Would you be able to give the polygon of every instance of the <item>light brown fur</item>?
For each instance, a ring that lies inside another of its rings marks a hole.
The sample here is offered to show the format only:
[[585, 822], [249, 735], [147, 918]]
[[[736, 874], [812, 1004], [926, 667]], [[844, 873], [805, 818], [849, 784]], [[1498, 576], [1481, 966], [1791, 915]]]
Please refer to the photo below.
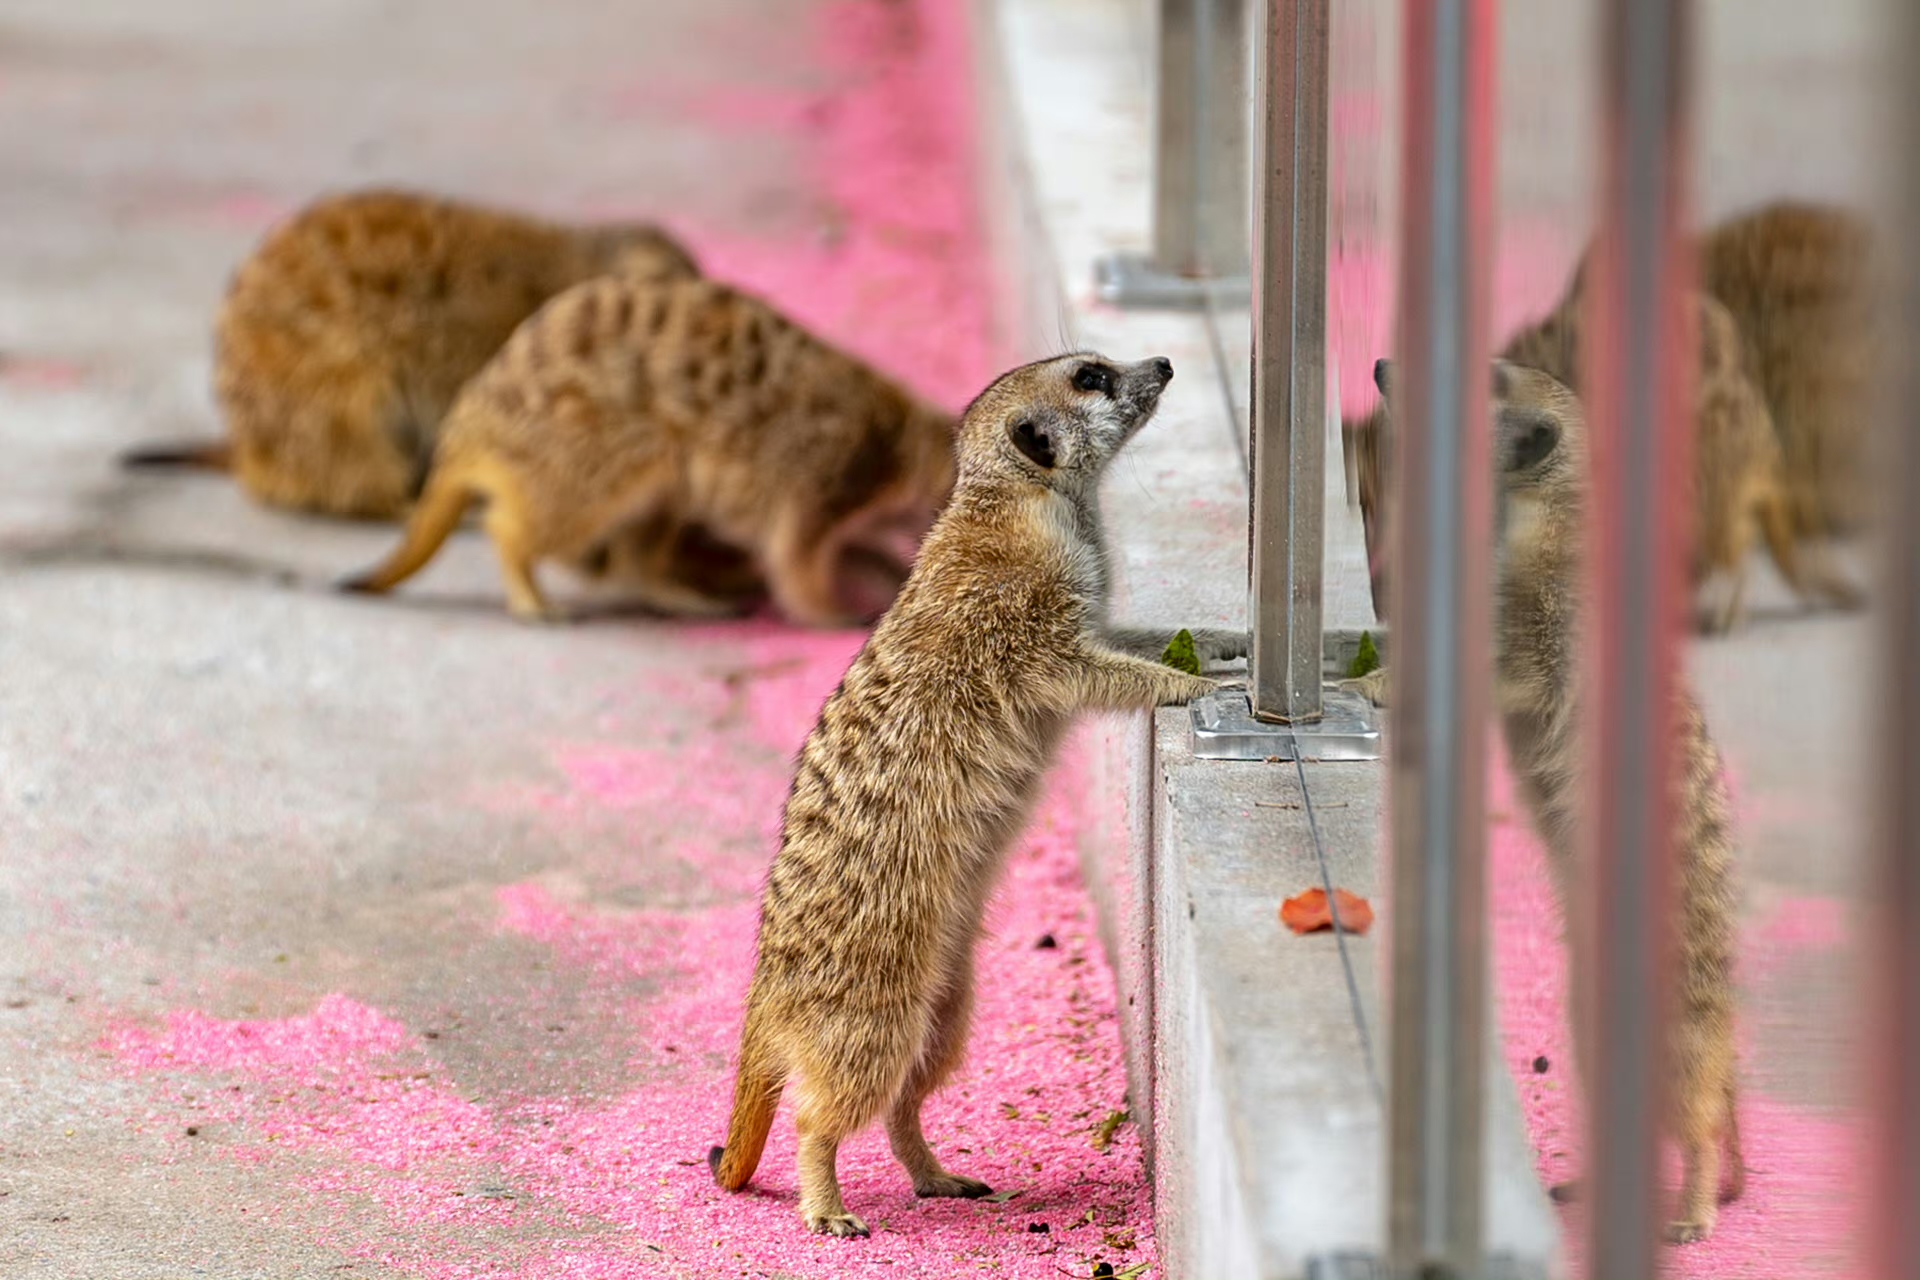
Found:
[[[1569, 389], [1538, 370], [1496, 365], [1494, 452], [1507, 510], [1498, 557], [1495, 698], [1516, 780], [1544, 843], [1562, 909], [1572, 921], [1579, 880], [1575, 859], [1582, 803], [1580, 671], [1585, 506], [1590, 482], [1587, 435], [1581, 404]], [[1738, 1138], [1733, 969], [1737, 909], [1732, 816], [1720, 759], [1694, 695], [1682, 685], [1676, 717], [1674, 814], [1679, 906], [1675, 1017], [1669, 1048], [1671, 1123], [1686, 1159], [1679, 1210], [1667, 1233], [1676, 1243], [1705, 1239], [1715, 1227], [1725, 1154], [1726, 1199], [1739, 1195], [1745, 1176]], [[1570, 929], [1577, 973], [1591, 967], [1591, 947], [1579, 929]], [[1582, 1006], [1575, 1000], [1576, 1043], [1581, 1043]], [[1372, 683], [1383, 695], [1387, 681], [1383, 668]]]
[[[499, 554], [512, 612], [529, 620], [556, 617], [533, 577], [543, 559], [578, 560], [638, 520], [696, 527], [751, 556], [781, 611], [798, 622], [841, 626], [876, 616], [898, 591], [920, 538], [947, 497], [954, 473], [953, 419], [745, 293], [702, 279], [649, 283], [603, 276], [562, 293], [530, 318], [462, 392], [443, 428], [432, 471], [401, 545], [383, 565], [342, 585], [358, 590], [388, 591], [426, 564], [472, 502], [487, 502], [486, 528]], [[677, 573], [671, 541], [648, 547], [629, 541], [623, 550], [620, 584], [662, 611], [693, 616], [729, 611], [735, 604]]]
[[611, 271], [649, 280], [697, 275], [694, 261], [668, 235], [649, 225], [573, 227], [405, 191], [371, 190], [321, 198], [273, 230], [236, 272], [216, 320], [214, 390], [228, 435], [219, 443], [150, 447], [127, 454], [129, 464], [187, 464], [229, 468], [247, 493], [267, 505], [352, 517], [391, 518], [404, 514], [420, 489], [442, 418], [462, 386], [540, 304], [574, 283]]
[[[753, 1175], [784, 1083], [797, 1075], [801, 1217], [815, 1232], [864, 1236], [867, 1226], [844, 1206], [834, 1166], [840, 1142], [884, 1115], [894, 1151], [921, 1196], [985, 1196], [987, 1185], [946, 1171], [928, 1146], [920, 1126], [921, 1103], [959, 1063], [967, 1041], [975, 945], [1005, 851], [1021, 829], [1058, 742], [1076, 712], [1183, 702], [1216, 686], [1143, 657], [1167, 637], [1106, 628], [1109, 572], [1095, 490], [1109, 459], [1152, 414], [1172, 366], [1151, 360], [1121, 367], [1087, 354], [1027, 365], [999, 378], [963, 416], [959, 480], [951, 503], [926, 539], [909, 581], [827, 703], [800, 757], [766, 891], [727, 1144], [709, 1154], [719, 1184], [737, 1190]], [[1244, 637], [1198, 636], [1211, 657], [1244, 651]]]
[[[1719, 576], [1728, 583], [1723, 597], [1700, 613], [1703, 631], [1728, 631], [1744, 617], [1745, 562], [1754, 543], [1763, 541], [1782, 576], [1798, 596], [1844, 608], [1859, 608], [1865, 596], [1833, 560], [1825, 540], [1857, 531], [1869, 516], [1867, 397], [1880, 353], [1867, 278], [1874, 252], [1866, 222], [1838, 208], [1777, 203], [1710, 228], [1696, 243], [1702, 293], [1694, 296], [1701, 346], [1695, 408], [1693, 577], [1698, 587]], [[1588, 251], [1561, 300], [1547, 316], [1516, 333], [1501, 352], [1502, 359], [1543, 371], [1576, 390], [1582, 385], [1581, 338]], [[1385, 461], [1377, 415], [1346, 425], [1373, 567], [1376, 613], [1385, 618], [1385, 533], [1381, 499]]]
[[1871, 288], [1877, 252], [1866, 220], [1837, 207], [1781, 202], [1721, 223], [1702, 237], [1697, 247], [1700, 285], [1728, 307], [1742, 331], [1781, 443], [1795, 535], [1805, 539], [1857, 533], [1871, 519], [1874, 484], [1870, 471], [1871, 390], [1881, 357], [1883, 328], [1875, 320]]

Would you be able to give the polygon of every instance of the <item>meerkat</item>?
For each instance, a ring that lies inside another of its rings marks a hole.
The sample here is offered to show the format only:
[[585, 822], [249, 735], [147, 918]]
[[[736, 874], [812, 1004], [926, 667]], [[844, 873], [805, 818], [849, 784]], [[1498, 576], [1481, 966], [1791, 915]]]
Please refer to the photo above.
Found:
[[[842, 1141], [884, 1115], [893, 1151], [921, 1196], [986, 1196], [986, 1183], [948, 1172], [929, 1148], [919, 1119], [923, 1101], [957, 1066], [966, 1045], [972, 997], [974, 952], [986, 904], [1008, 847], [1022, 828], [1059, 740], [1076, 712], [1181, 703], [1215, 689], [1215, 680], [1179, 672], [1143, 655], [1162, 635], [1108, 630], [1109, 567], [1096, 494], [1101, 475], [1115, 454], [1153, 415], [1173, 367], [1163, 358], [1120, 364], [1083, 353], [1027, 365], [999, 377], [963, 414], [958, 484], [903, 589], [827, 702], [800, 756], [766, 890], [727, 1142], [708, 1154], [718, 1184], [737, 1191], [756, 1170], [784, 1082], [799, 1077], [800, 1216], [814, 1232], [863, 1237], [869, 1228], [843, 1204], [835, 1158]], [[1206, 634], [1210, 656], [1221, 656], [1222, 633]]]
[[349, 517], [392, 519], [404, 513], [418, 494], [442, 418], [460, 389], [537, 307], [569, 286], [608, 272], [655, 280], [698, 275], [688, 252], [662, 230], [648, 225], [566, 226], [479, 206], [405, 191], [373, 190], [323, 197], [274, 229], [235, 272], [215, 324], [214, 393], [227, 432], [224, 440], [140, 447], [122, 456], [127, 466], [192, 466], [230, 471], [245, 491], [266, 505]]
[[[341, 583], [346, 590], [385, 593], [425, 566], [474, 502], [486, 502], [485, 527], [499, 554], [511, 612], [529, 621], [560, 617], [535, 582], [535, 564], [548, 558], [578, 559], [633, 522], [660, 518], [700, 528], [751, 556], [776, 606], [791, 620], [824, 628], [869, 621], [889, 604], [953, 482], [955, 420], [750, 295], [706, 279], [648, 282], [605, 276], [564, 291], [529, 318], [462, 392], [444, 423], [428, 480], [399, 546], [382, 565]], [[732, 603], [673, 573], [673, 543], [663, 541], [650, 548], [628, 543], [621, 585], [654, 608], [691, 617], [729, 611]]]
[[[1696, 249], [1701, 287], [1728, 306], [1753, 354], [1756, 375], [1779, 435], [1796, 535], [1804, 539], [1844, 537], [1859, 532], [1871, 519], [1874, 482], [1870, 473], [1871, 391], [1883, 354], [1883, 326], [1876, 322], [1872, 282], [1879, 255], [1867, 220], [1839, 207], [1790, 202], [1770, 205], [1720, 223], [1699, 239]], [[1861, 605], [1865, 597], [1858, 587], [1829, 573], [1828, 591], [1841, 603]]]
[[[1690, 503], [1693, 520], [1690, 573], [1696, 593], [1704, 596], [1709, 582], [1724, 581], [1725, 591], [1699, 611], [1699, 629], [1709, 634], [1725, 633], [1743, 622], [1750, 552], [1762, 541], [1782, 578], [1801, 597], [1851, 608], [1858, 596], [1820, 551], [1807, 545], [1805, 526], [1795, 519], [1793, 488], [1767, 401], [1754, 379], [1745, 340], [1732, 311], [1710, 295], [1694, 292], [1688, 300], [1699, 351], [1692, 410], [1695, 435]], [[1582, 383], [1581, 331], [1585, 269], [1584, 260], [1569, 294], [1548, 316], [1518, 332], [1501, 352], [1501, 359], [1546, 373], [1574, 389]], [[1387, 447], [1384, 416], [1378, 409], [1366, 418], [1347, 425], [1346, 440], [1359, 476], [1359, 501], [1368, 544], [1376, 615], [1385, 619], [1385, 551], [1387, 543], [1384, 483]]]
[[[1570, 921], [1579, 884], [1575, 861], [1582, 804], [1580, 626], [1583, 619], [1585, 521], [1590, 465], [1583, 411], [1573, 392], [1546, 373], [1497, 360], [1493, 372], [1494, 460], [1504, 507], [1497, 554], [1494, 698], [1517, 784], [1544, 844], [1557, 896]], [[1706, 1239], [1714, 1228], [1726, 1173], [1726, 1200], [1739, 1196], [1745, 1180], [1738, 1131], [1733, 971], [1737, 909], [1732, 815], [1721, 760], [1696, 699], [1682, 683], [1675, 721], [1675, 849], [1679, 903], [1675, 1020], [1669, 1045], [1671, 1125], [1685, 1158], [1678, 1212], [1666, 1234], [1676, 1244]], [[1571, 928], [1575, 969], [1591, 966], [1590, 943]], [[1384, 397], [1391, 398], [1391, 365], [1382, 360], [1375, 370]], [[1580, 1043], [1581, 1001], [1575, 998], [1576, 1045]]]

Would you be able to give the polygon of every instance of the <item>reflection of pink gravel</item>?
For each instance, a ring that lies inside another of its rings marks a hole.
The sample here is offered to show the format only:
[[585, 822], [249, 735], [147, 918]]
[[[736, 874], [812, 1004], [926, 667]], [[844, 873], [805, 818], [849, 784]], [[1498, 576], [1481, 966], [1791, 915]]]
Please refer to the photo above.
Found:
[[[1724, 1207], [1713, 1239], [1665, 1253], [1668, 1276], [1705, 1280], [1827, 1274], [1843, 1263], [1856, 1226], [1842, 1212], [1857, 1184], [1856, 1128], [1831, 1112], [1768, 1097], [1748, 1075], [1741, 1105], [1741, 1130], [1749, 1174], [1743, 1199]], [[1538, 1171], [1549, 1184], [1580, 1173], [1580, 1117], [1565, 1006], [1567, 967], [1559, 939], [1559, 919], [1544, 861], [1501, 759], [1496, 764], [1495, 822], [1490, 849], [1496, 971], [1506, 1060], [1519, 1086]], [[1829, 900], [1786, 903], [1743, 943], [1742, 973], [1749, 985], [1765, 981], [1796, 955], [1806, 957], [1841, 943], [1841, 914]], [[1579, 1259], [1587, 1223], [1576, 1205], [1563, 1211], [1570, 1254]], [[1678, 1187], [1678, 1158], [1669, 1153], [1667, 1189]], [[1536, 1058], [1545, 1058], [1547, 1071], [1535, 1072]]]
[[[338, 1213], [325, 1244], [428, 1280], [614, 1280], [625, 1277], [929, 1277], [979, 1273], [1037, 1280], [1152, 1262], [1151, 1214], [1137, 1134], [1123, 1125], [1105, 1152], [1092, 1145], [1098, 1124], [1125, 1102], [1113, 983], [1101, 955], [1073, 850], [1078, 787], [1063, 779], [1013, 856], [981, 950], [981, 985], [970, 1064], [926, 1109], [930, 1137], [951, 1165], [1016, 1195], [1007, 1203], [917, 1202], [876, 1129], [847, 1145], [840, 1164], [849, 1200], [876, 1229], [871, 1241], [827, 1241], [804, 1233], [795, 1210], [793, 1133], [784, 1110], [753, 1188], [731, 1196], [714, 1187], [703, 1154], [723, 1133], [762, 880], [794, 753], [861, 640], [754, 621], [654, 631], [686, 661], [609, 693], [609, 722], [546, 745], [550, 768], [502, 791], [468, 797], [482, 812], [540, 831], [620, 830], [630, 861], [500, 886], [482, 928], [542, 949], [567, 984], [595, 989], [630, 1033], [626, 1092], [613, 1097], [466, 1098], [424, 1034], [344, 994], [327, 995], [306, 1015], [229, 1022], [181, 1010], [155, 1028], [116, 1024], [102, 1044], [126, 1069], [170, 1081], [167, 1113], [205, 1116], [214, 1152], [274, 1169]], [[965, 0], [845, 0], [820, 7], [810, 39], [787, 29], [761, 36], [811, 51], [835, 81], [817, 97], [789, 102], [754, 90], [677, 105], [707, 126], [772, 130], [811, 154], [836, 234], [797, 243], [733, 243], [684, 227], [711, 272], [735, 279], [954, 408], [991, 376], [983, 250], [974, 217]], [[644, 909], [620, 909], [608, 886], [641, 885]], [[659, 723], [700, 728], [676, 741], [647, 730]], [[652, 110], [645, 94], [609, 109]]]

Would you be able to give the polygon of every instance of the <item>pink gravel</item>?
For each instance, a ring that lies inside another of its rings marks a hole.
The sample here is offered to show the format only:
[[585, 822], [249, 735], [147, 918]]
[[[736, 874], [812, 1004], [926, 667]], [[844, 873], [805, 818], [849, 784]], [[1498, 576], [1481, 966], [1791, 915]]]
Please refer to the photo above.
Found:
[[[1706, 1242], [1665, 1251], [1665, 1275], [1696, 1280], [1842, 1274], [1856, 1227], [1849, 1210], [1856, 1182], [1858, 1126], [1835, 1111], [1772, 1095], [1750, 1070], [1744, 1074], [1740, 1119], [1748, 1176], [1743, 1198], [1723, 1207], [1715, 1235]], [[1578, 1175], [1582, 1153], [1581, 1121], [1566, 1012], [1567, 964], [1559, 939], [1559, 918], [1543, 857], [1501, 758], [1495, 758], [1494, 823], [1490, 848], [1496, 973], [1506, 1060], [1517, 1082], [1539, 1174], [1547, 1185]], [[1742, 941], [1741, 972], [1749, 1020], [1761, 1003], [1768, 983], [1841, 944], [1843, 912], [1831, 899], [1780, 902]], [[1582, 1208], [1575, 1204], [1562, 1210], [1569, 1255], [1580, 1275], [1586, 1225]], [[1678, 1187], [1678, 1156], [1669, 1151], [1666, 1185], [1670, 1193]], [[1546, 1059], [1547, 1071], [1535, 1072], [1536, 1058]]]
[[[631, 859], [618, 873], [647, 888], [644, 909], [621, 908], [566, 876], [500, 885], [488, 915], [471, 923], [547, 950], [554, 970], [614, 1004], [631, 1035], [628, 1091], [589, 1098], [534, 1096], [484, 1102], [462, 1096], [427, 1038], [344, 991], [291, 1018], [230, 1021], [179, 1008], [158, 1021], [115, 1021], [100, 1044], [122, 1069], [148, 1079], [170, 1122], [180, 1106], [216, 1127], [224, 1157], [273, 1169], [335, 1211], [326, 1245], [428, 1280], [606, 1280], [642, 1276], [915, 1277], [987, 1272], [1014, 1280], [1088, 1274], [1100, 1259], [1120, 1270], [1154, 1262], [1150, 1203], [1137, 1133], [1123, 1124], [1103, 1150], [1094, 1135], [1126, 1094], [1113, 986], [1077, 870], [1075, 764], [1068, 760], [1032, 828], [1015, 849], [983, 943], [974, 1043], [967, 1067], [926, 1109], [928, 1133], [949, 1164], [1015, 1195], [1005, 1202], [917, 1202], [876, 1129], [845, 1148], [840, 1166], [849, 1201], [876, 1230], [871, 1241], [831, 1241], [806, 1234], [796, 1215], [793, 1134], [784, 1110], [751, 1190], [732, 1196], [714, 1186], [703, 1156], [723, 1136], [758, 899], [794, 754], [861, 637], [804, 633], [765, 622], [661, 629], [692, 670], [607, 691], [609, 705], [670, 708], [672, 723], [716, 726], [709, 738], [665, 744], [614, 731], [619, 715], [547, 747], [548, 771], [469, 801], [531, 829], [614, 825], [631, 835]], [[819, 7], [809, 35], [783, 35], [835, 75], [831, 93], [789, 100], [751, 88], [677, 103], [710, 127], [780, 131], [811, 154], [833, 234], [779, 243], [736, 241], [682, 226], [712, 273], [736, 280], [955, 409], [992, 375], [984, 250], [975, 217], [965, 0], [848, 0]], [[669, 93], [616, 93], [609, 110], [650, 111]]]

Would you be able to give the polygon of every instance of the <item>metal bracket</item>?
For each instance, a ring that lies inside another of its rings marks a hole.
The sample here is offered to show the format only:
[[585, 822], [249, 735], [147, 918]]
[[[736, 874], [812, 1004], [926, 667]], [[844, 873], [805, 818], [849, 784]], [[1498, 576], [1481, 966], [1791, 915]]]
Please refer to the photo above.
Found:
[[1250, 277], [1186, 277], [1169, 272], [1157, 266], [1144, 254], [1115, 252], [1096, 258], [1093, 271], [1096, 296], [1102, 303], [1128, 309], [1200, 310], [1209, 306], [1244, 307], [1251, 304]]
[[1254, 719], [1246, 690], [1221, 690], [1190, 703], [1195, 757], [1201, 759], [1365, 762], [1379, 760], [1382, 756], [1380, 726], [1373, 707], [1361, 695], [1335, 687], [1323, 688], [1321, 720], [1299, 724], [1270, 723]]
[[[1384, 1259], [1375, 1254], [1357, 1251], [1343, 1251], [1336, 1253], [1312, 1256], [1306, 1260], [1305, 1274], [1308, 1280], [1393, 1280], [1393, 1274]], [[1488, 1256], [1483, 1267], [1472, 1277], [1452, 1277], [1450, 1271], [1438, 1270], [1420, 1273], [1450, 1280], [1544, 1280], [1548, 1273], [1544, 1266], [1535, 1261], [1504, 1253]]]

